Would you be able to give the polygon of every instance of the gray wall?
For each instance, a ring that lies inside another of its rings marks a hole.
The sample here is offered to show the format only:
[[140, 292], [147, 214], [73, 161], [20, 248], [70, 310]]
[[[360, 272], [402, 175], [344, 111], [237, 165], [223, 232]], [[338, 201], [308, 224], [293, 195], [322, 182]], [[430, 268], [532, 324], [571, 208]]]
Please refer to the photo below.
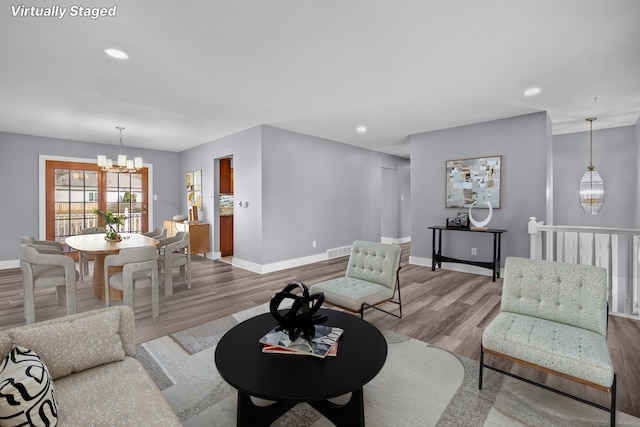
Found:
[[199, 219], [208, 222], [212, 225], [212, 251], [219, 252], [219, 226], [217, 204], [219, 193], [219, 170], [216, 166], [216, 159], [232, 156], [234, 169], [234, 201], [248, 201], [248, 208], [234, 208], [234, 256], [252, 263], [260, 263], [262, 251], [262, 156], [261, 152], [262, 126], [257, 126], [201, 145], [181, 153], [181, 169], [183, 173], [180, 178], [182, 197], [186, 202], [186, 194], [184, 172], [202, 169], [203, 201], [203, 211]]
[[[248, 201], [248, 208], [234, 207], [234, 258], [261, 265], [324, 253], [328, 249], [347, 245], [356, 239], [381, 240], [381, 168], [385, 167], [398, 170], [399, 194], [404, 196], [398, 208], [400, 237], [409, 238], [410, 202], [411, 198], [408, 160], [323, 139], [266, 126], [257, 126], [180, 153], [126, 148], [129, 156], [141, 155], [145, 162], [153, 165], [153, 193], [159, 197], [153, 204], [154, 228], [178, 212], [167, 201], [179, 205], [182, 213], [186, 213], [185, 172], [202, 169], [203, 187], [203, 209], [199, 218], [212, 224], [212, 251], [219, 251], [217, 213], [218, 186], [216, 160], [223, 157], [233, 156], [235, 201]], [[3, 223], [8, 225], [3, 236], [5, 243], [18, 242], [21, 235], [39, 235], [39, 192], [38, 167], [40, 154], [80, 159], [95, 159], [96, 155], [116, 153], [116, 146], [5, 133], [0, 133], [2, 194], [4, 202], [0, 207]], [[18, 260], [18, 245], [7, 244], [0, 247], [0, 262]], [[316, 240], [317, 246], [312, 248], [311, 241]]]
[[[408, 231], [407, 221], [410, 196], [408, 160], [324, 139], [262, 125], [202, 145], [181, 153], [181, 170], [186, 171], [203, 169], [203, 219], [213, 224], [212, 239], [213, 251], [219, 251], [219, 230], [217, 206], [218, 189], [216, 159], [232, 156], [234, 169], [234, 261], [265, 265], [324, 253], [328, 249], [348, 245], [356, 239], [380, 240], [380, 215], [381, 169], [383, 165], [399, 169], [404, 197], [400, 223], [401, 230]], [[248, 201], [248, 208], [237, 207], [237, 201]], [[186, 191], [182, 190], [182, 197], [186, 199]], [[315, 239], [316, 247], [311, 246]]]
[[[44, 155], [84, 159], [95, 159], [98, 154], [105, 154], [113, 157], [117, 152], [117, 140], [111, 145], [98, 144], [0, 132], [0, 196], [3, 201], [0, 205], [0, 221], [4, 224], [0, 249], [0, 262], [19, 259], [18, 241], [24, 235], [39, 236], [39, 197], [46, 197], [39, 194], [39, 155]], [[163, 151], [126, 148], [127, 156], [142, 156], [145, 163], [153, 164], [153, 192], [158, 195], [158, 201], [152, 202], [154, 223], [149, 227], [162, 225], [162, 219], [172, 217], [176, 212], [172, 206], [159, 201], [169, 200], [175, 203], [179, 201], [179, 186], [176, 178], [179, 171], [179, 154]]]
[[[638, 153], [637, 126], [630, 126], [597, 130], [597, 120], [594, 124], [593, 139], [593, 163], [603, 179], [605, 187], [605, 201], [598, 215], [585, 214], [579, 203], [578, 190], [580, 181], [589, 164], [589, 131], [553, 136], [554, 176], [554, 220], [556, 225], [571, 225], [633, 228], [637, 226], [638, 204]], [[586, 121], [584, 126], [588, 129]]]
[[[178, 204], [184, 214], [187, 206], [184, 173], [201, 168], [203, 175], [203, 210], [200, 219], [212, 224], [212, 250], [218, 251], [216, 201], [218, 197], [216, 159], [233, 155], [236, 199], [249, 202], [248, 208], [235, 208], [235, 256], [252, 263], [265, 264], [322, 253], [328, 249], [347, 245], [356, 239], [378, 240], [382, 237], [412, 239], [412, 257], [431, 258], [431, 236], [428, 225], [440, 225], [459, 210], [444, 208], [444, 170], [446, 160], [499, 154], [503, 156], [502, 208], [495, 211], [490, 227], [508, 229], [503, 242], [504, 255], [528, 256], [527, 218], [532, 215], [546, 221], [545, 199], [546, 183], [553, 182], [554, 198], [546, 203], [547, 208], [552, 207], [555, 224], [598, 225], [639, 228], [640, 224], [640, 173], [640, 118], [634, 126], [594, 131], [594, 163], [605, 179], [606, 202], [598, 216], [583, 215], [577, 200], [578, 182], [588, 162], [588, 132], [555, 136], [551, 145], [551, 124], [545, 112], [530, 115], [410, 136], [412, 161], [322, 139], [266, 126], [257, 126], [180, 153], [126, 148], [129, 156], [141, 155], [146, 163], [153, 164], [153, 193], [159, 197], [153, 204], [154, 226], [162, 226], [162, 220], [173, 216], [177, 212], [167, 201]], [[116, 146], [6, 133], [0, 132], [0, 193], [4, 201], [0, 206], [0, 218], [5, 226], [0, 249], [0, 262], [18, 259], [17, 242], [22, 235], [39, 235], [39, 154], [93, 160], [97, 154], [115, 154]], [[382, 167], [398, 171], [398, 219], [398, 236], [381, 236], [381, 215]], [[484, 237], [471, 235], [444, 244], [452, 250], [447, 255], [470, 258], [470, 247], [478, 247], [478, 260], [489, 259], [490, 245]], [[552, 153], [554, 165], [553, 177], [548, 172], [548, 151]]]
[[636, 161], [635, 165], [636, 175], [636, 196], [637, 198], [635, 204], [636, 210], [635, 219], [635, 223], [634, 228], [640, 228], [640, 195], [638, 194], [640, 191], [640, 117], [634, 127], [634, 132], [636, 152]]
[[406, 239], [411, 237], [412, 226], [411, 207], [411, 197], [412, 193], [411, 188], [411, 162], [402, 160], [398, 164], [399, 179], [400, 193], [401, 199], [399, 203], [399, 215], [400, 221], [398, 238], [406, 240]]
[[[545, 217], [546, 195], [547, 153], [551, 143], [551, 136], [548, 115], [543, 112], [517, 117], [414, 135], [410, 137], [411, 156], [412, 222], [412, 257], [432, 259], [431, 232], [427, 227], [434, 225], [445, 225], [445, 218], [454, 216], [459, 209], [445, 208], [445, 165], [447, 160], [502, 155], [501, 209], [495, 209], [489, 227], [509, 230], [502, 238], [502, 258], [509, 256], [529, 256], [529, 237], [527, 231], [527, 221], [530, 216]], [[486, 261], [491, 259], [492, 241], [489, 236], [478, 233], [448, 232], [443, 234], [443, 255], [459, 258]], [[478, 253], [477, 257], [471, 257], [471, 247], [477, 247]], [[477, 213], [478, 218], [484, 218], [484, 213]]]
[[[381, 241], [381, 215], [382, 167], [397, 169], [402, 177], [404, 197], [407, 204], [410, 198], [410, 189], [406, 188], [408, 169], [408, 160], [324, 139], [263, 125], [262, 141], [263, 229], [263, 249], [262, 264], [323, 253], [328, 249], [349, 245], [356, 239]], [[408, 229], [405, 215], [399, 219], [404, 230]], [[311, 246], [315, 239], [316, 247]]]

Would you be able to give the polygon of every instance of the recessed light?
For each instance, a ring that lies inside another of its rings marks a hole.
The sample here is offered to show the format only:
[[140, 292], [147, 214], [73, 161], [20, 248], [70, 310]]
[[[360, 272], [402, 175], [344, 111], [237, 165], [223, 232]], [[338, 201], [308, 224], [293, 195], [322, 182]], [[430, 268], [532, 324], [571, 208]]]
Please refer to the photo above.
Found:
[[538, 87], [532, 87], [527, 89], [522, 93], [526, 96], [529, 97], [538, 95], [541, 91], [542, 90]]
[[365, 133], [367, 131], [367, 127], [365, 126], [358, 126], [356, 129], [357, 132], [360, 133]]
[[105, 54], [113, 58], [118, 59], [124, 60], [129, 58], [128, 54], [118, 49], [110, 48], [108, 48], [104, 50]]

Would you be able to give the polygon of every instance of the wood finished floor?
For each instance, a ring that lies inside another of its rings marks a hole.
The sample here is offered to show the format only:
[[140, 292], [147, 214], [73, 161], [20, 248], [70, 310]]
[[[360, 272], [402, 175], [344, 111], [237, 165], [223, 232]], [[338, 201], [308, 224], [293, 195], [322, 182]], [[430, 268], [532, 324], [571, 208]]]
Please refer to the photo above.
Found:
[[[478, 360], [480, 339], [483, 330], [499, 310], [502, 281], [492, 282], [490, 277], [442, 270], [433, 271], [429, 268], [408, 264], [410, 245], [404, 243], [400, 275], [404, 316], [399, 320], [371, 309], [364, 318], [382, 330], [389, 329], [426, 342], [449, 351]], [[136, 343], [143, 342], [268, 302], [271, 296], [291, 281], [298, 280], [308, 285], [324, 280], [344, 275], [347, 257], [322, 262], [263, 275], [252, 273], [221, 262], [194, 256], [191, 291], [179, 285], [171, 297], [160, 296], [160, 319], [155, 323], [151, 318], [150, 296], [147, 288], [135, 292]], [[618, 378], [618, 410], [640, 417], [640, 321], [610, 315], [608, 344]], [[24, 324], [21, 273], [19, 269], [0, 270], [0, 330]], [[487, 357], [487, 362], [609, 407], [609, 395], [568, 381]], [[65, 307], [57, 304], [53, 290], [36, 290], [36, 320], [43, 320], [66, 315]], [[86, 279], [78, 290], [79, 312], [103, 307], [103, 303], [93, 298], [90, 285]], [[174, 275], [174, 284], [179, 283], [177, 271]]]

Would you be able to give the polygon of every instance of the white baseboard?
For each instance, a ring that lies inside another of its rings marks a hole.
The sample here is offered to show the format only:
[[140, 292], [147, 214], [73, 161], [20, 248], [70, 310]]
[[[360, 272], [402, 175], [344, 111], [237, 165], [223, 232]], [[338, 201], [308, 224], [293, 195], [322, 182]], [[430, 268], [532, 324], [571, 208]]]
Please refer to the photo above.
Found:
[[410, 236], [408, 237], [396, 238], [386, 237], [382, 237], [381, 239], [381, 243], [392, 244], [400, 244], [407, 243], [411, 242], [411, 238]]
[[327, 260], [328, 258], [325, 252], [321, 254], [314, 255], [262, 265], [242, 260], [234, 257], [231, 265], [260, 274], [265, 274], [300, 266], [314, 263]]
[[11, 269], [16, 268], [20, 268], [20, 263], [19, 259], [15, 259], [17, 260], [12, 260], [0, 261], [0, 270]]

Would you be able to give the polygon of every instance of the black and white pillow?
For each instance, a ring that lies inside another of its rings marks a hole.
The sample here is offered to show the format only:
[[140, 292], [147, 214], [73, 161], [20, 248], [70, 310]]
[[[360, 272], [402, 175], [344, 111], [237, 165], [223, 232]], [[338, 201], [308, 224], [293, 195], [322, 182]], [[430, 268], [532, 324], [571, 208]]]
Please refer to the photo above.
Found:
[[36, 353], [23, 347], [14, 347], [8, 356], [0, 362], [0, 426], [56, 426], [58, 409], [52, 381], [46, 366]]

